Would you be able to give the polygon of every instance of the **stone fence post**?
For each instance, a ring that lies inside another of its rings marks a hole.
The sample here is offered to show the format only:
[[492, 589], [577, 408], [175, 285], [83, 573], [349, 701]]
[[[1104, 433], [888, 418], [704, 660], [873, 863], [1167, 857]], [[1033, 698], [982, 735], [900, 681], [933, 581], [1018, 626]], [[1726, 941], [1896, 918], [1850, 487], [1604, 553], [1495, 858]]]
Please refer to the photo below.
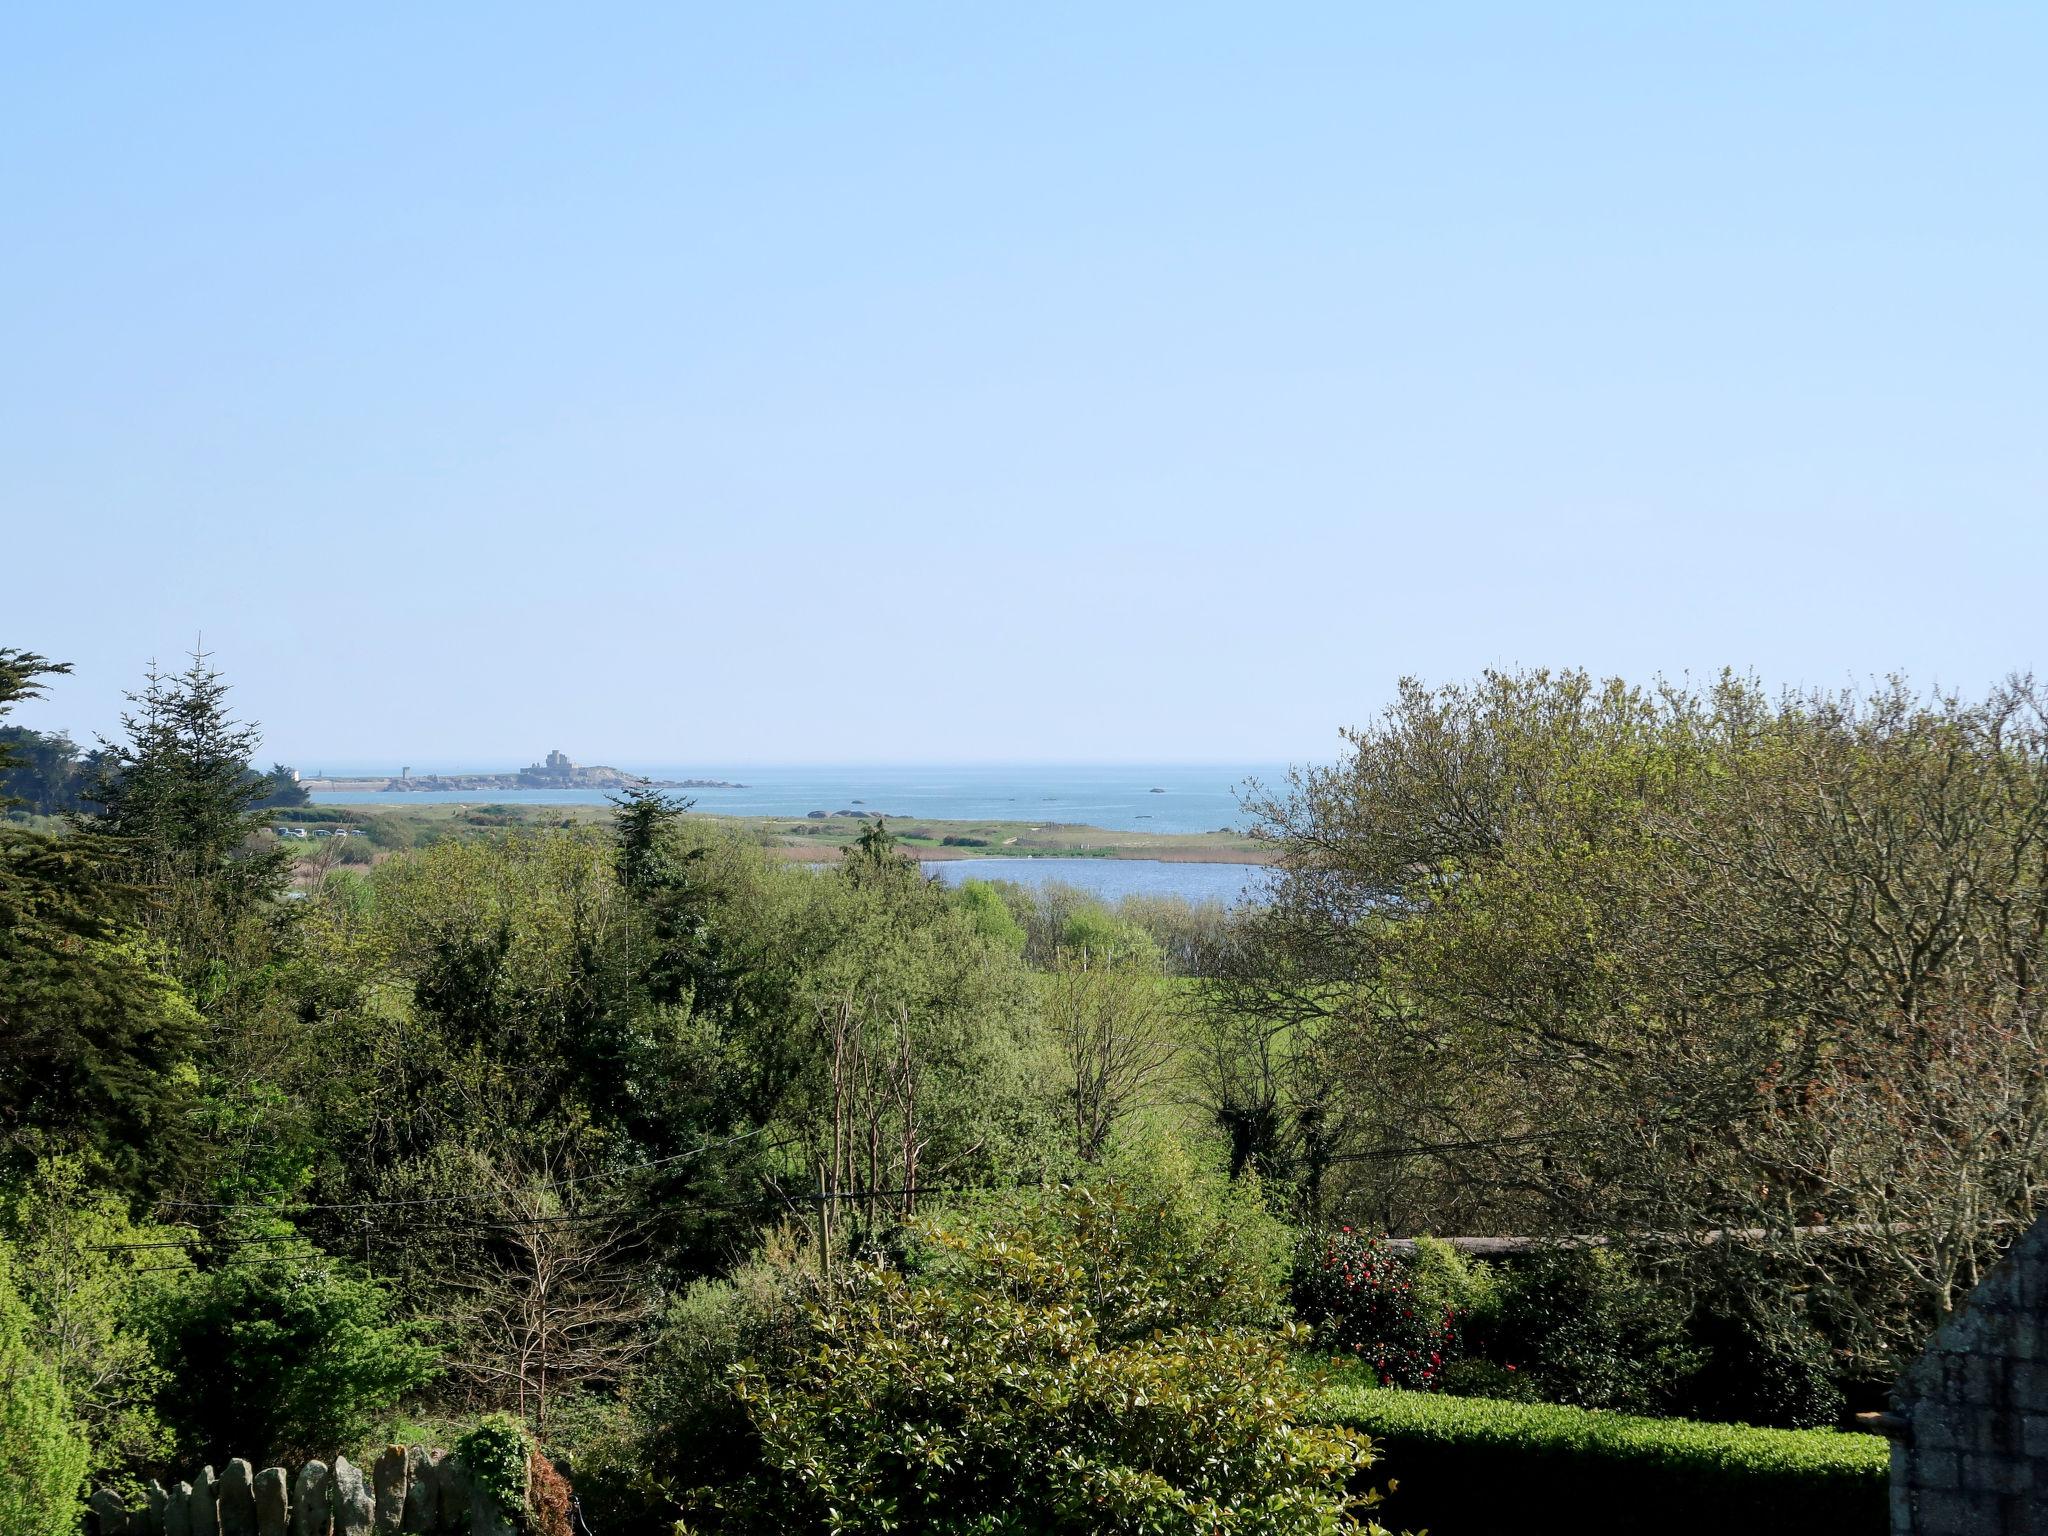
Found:
[[508, 1536], [524, 1529], [524, 1510], [508, 1510], [477, 1485], [459, 1455], [427, 1447], [390, 1445], [375, 1459], [368, 1475], [338, 1455], [331, 1466], [315, 1459], [290, 1472], [281, 1466], [255, 1470], [247, 1460], [235, 1458], [218, 1478], [211, 1467], [202, 1467], [190, 1483], [149, 1484], [141, 1498], [132, 1504], [111, 1490], [96, 1491], [88, 1501], [90, 1536]]

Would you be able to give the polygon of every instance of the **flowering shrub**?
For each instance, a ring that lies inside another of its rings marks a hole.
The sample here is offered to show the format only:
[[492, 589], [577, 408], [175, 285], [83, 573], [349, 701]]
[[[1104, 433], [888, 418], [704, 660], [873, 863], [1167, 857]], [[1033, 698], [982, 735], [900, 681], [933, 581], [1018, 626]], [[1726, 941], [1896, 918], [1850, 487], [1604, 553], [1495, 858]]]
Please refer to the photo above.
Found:
[[1391, 1249], [1384, 1237], [1358, 1233], [1347, 1226], [1306, 1243], [1298, 1258], [1292, 1293], [1298, 1318], [1312, 1326], [1319, 1346], [1372, 1370], [1382, 1385], [1434, 1391], [1457, 1350], [1458, 1311], [1419, 1296], [1413, 1267]]

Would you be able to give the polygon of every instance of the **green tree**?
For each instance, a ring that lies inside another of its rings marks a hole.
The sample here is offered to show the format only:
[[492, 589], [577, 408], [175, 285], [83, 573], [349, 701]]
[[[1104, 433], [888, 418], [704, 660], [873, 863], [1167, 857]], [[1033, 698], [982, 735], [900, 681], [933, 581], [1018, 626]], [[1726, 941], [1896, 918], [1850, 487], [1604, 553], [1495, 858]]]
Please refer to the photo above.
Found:
[[311, 793], [300, 783], [295, 769], [283, 763], [273, 763], [268, 774], [258, 776], [252, 768], [244, 771], [249, 778], [256, 780], [262, 791], [260, 798], [253, 802], [254, 808], [273, 808], [303, 807], [311, 803]]
[[1159, 972], [1156, 950], [1147, 942], [1134, 955], [1120, 956], [1115, 949], [1062, 951], [1052, 972], [1040, 978], [1041, 1003], [1050, 1040], [1056, 1050], [1076, 1154], [1088, 1162], [1099, 1160], [1122, 1121], [1159, 1102], [1179, 1048], [1168, 1014], [1163, 976]]
[[30, 1315], [29, 1340], [53, 1374], [91, 1447], [90, 1467], [96, 1486], [118, 1485], [160, 1464], [171, 1450], [169, 1435], [153, 1403], [166, 1378], [149, 1338], [149, 1320], [192, 1236], [188, 1231], [133, 1223], [124, 1197], [93, 1185], [82, 1157], [41, 1162], [22, 1180], [12, 1199], [0, 1199], [0, 1237], [14, 1246], [14, 1284]]
[[[127, 1182], [175, 1162], [187, 1138], [191, 1083], [187, 1065], [199, 1022], [176, 985], [160, 973], [149, 946], [127, 923], [130, 905], [108, 842], [89, 829], [58, 839], [0, 823], [0, 1033], [9, 1047], [0, 1056], [0, 1157], [18, 1173], [46, 1152], [90, 1147]], [[32, 653], [0, 649], [0, 718], [17, 702], [41, 693], [41, 678], [69, 670]]]
[[686, 1005], [692, 1009], [717, 1009], [725, 999], [724, 973], [717, 960], [715, 940], [695, 872], [705, 853], [701, 846], [685, 844], [679, 835], [683, 817], [693, 803], [650, 789], [631, 787], [615, 798], [612, 831], [618, 881], [642, 920], [632, 926], [634, 981], [647, 1002], [660, 1008]]
[[[1750, 1240], [1685, 1244], [1667, 1275], [1702, 1292], [1761, 1287], [1825, 1322], [1874, 1379], [1946, 1314], [2048, 1191], [2048, 1000], [2037, 980], [2048, 932], [2048, 702], [2023, 678], [1969, 701], [1888, 683], [1861, 695], [1769, 696], [1732, 676], [1704, 690], [1534, 671], [1433, 690], [1409, 681], [1382, 720], [1349, 735], [1348, 754], [1254, 803], [1285, 855], [1276, 903], [1245, 926], [1215, 1010], [1273, 1055], [1313, 1053], [1308, 1088], [1337, 1084], [1327, 1161], [1343, 1208], [1394, 1229], [1685, 1235], [1742, 1230]], [[1276, 1172], [1299, 1173], [1310, 1159], [1277, 1136]], [[1245, 1045], [1227, 1059], [1243, 1081], [1262, 1058]], [[1263, 1099], [1284, 1111], [1314, 1105], [1300, 1090]]]
[[1020, 953], [1024, 950], [1028, 935], [1000, 891], [990, 881], [966, 880], [956, 888], [955, 898], [981, 936]]
[[160, 1396], [159, 1409], [191, 1459], [219, 1463], [232, 1454], [277, 1461], [323, 1453], [358, 1439], [404, 1395], [432, 1378], [438, 1366], [418, 1324], [393, 1321], [388, 1294], [373, 1281], [352, 1276], [329, 1257], [294, 1239], [288, 1228], [273, 1223], [239, 1233], [215, 1266], [195, 1274], [165, 1298], [156, 1319], [159, 1355], [175, 1385]]
[[66, 735], [41, 733], [19, 727], [0, 727], [0, 806], [11, 800], [32, 815], [55, 816], [79, 809], [84, 768], [76, 747]]
[[81, 1495], [88, 1468], [88, 1445], [71, 1419], [61, 1382], [33, 1349], [30, 1311], [13, 1288], [9, 1247], [0, 1242], [0, 1531], [16, 1536], [73, 1536], [82, 1515]]
[[120, 742], [106, 743], [100, 774], [89, 795], [99, 814], [78, 819], [116, 850], [128, 881], [142, 892], [149, 925], [169, 946], [179, 978], [210, 1013], [244, 974], [259, 969], [265, 944], [248, 930], [262, 909], [281, 892], [291, 859], [284, 849], [260, 850], [252, 840], [260, 819], [253, 808], [270, 793], [271, 783], [249, 769], [260, 736], [255, 726], [234, 719], [228, 704], [229, 686], [207, 653], [194, 651], [184, 672], [168, 675], [151, 663], [142, 691], [131, 695]]

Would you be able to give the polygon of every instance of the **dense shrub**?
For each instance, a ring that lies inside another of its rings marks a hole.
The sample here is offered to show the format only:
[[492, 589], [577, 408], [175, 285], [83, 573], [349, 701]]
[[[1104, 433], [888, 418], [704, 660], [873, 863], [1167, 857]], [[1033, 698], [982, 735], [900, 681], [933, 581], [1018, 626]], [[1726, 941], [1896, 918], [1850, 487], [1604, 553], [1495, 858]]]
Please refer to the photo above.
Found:
[[987, 881], [967, 880], [958, 888], [955, 898], [982, 937], [1002, 945], [1013, 953], [1023, 951], [1027, 941], [1026, 931], [999, 890]]
[[423, 840], [421, 825], [414, 819], [402, 816], [371, 816], [365, 829], [365, 834], [369, 842], [380, 850], [395, 852], [410, 849]]
[[1422, 1389], [1436, 1388], [1457, 1347], [1459, 1313], [1445, 1286], [1418, 1285], [1417, 1265], [1394, 1252], [1385, 1239], [1343, 1228], [1306, 1242], [1297, 1257], [1292, 1296], [1297, 1316], [1314, 1330], [1316, 1347], [1355, 1362], [1383, 1385]]
[[158, 1353], [176, 1387], [162, 1395], [160, 1407], [190, 1459], [219, 1461], [237, 1453], [276, 1461], [320, 1453], [354, 1440], [402, 1395], [434, 1375], [434, 1357], [413, 1326], [392, 1321], [387, 1293], [374, 1282], [353, 1277], [325, 1255], [269, 1249], [266, 1259], [201, 1272], [165, 1298], [157, 1319]]
[[93, 1188], [82, 1159], [45, 1160], [7, 1196], [0, 1193], [0, 1243], [13, 1247], [13, 1287], [29, 1313], [31, 1348], [52, 1364], [90, 1450], [89, 1485], [139, 1497], [141, 1472], [162, 1462], [171, 1451], [170, 1438], [151, 1401], [165, 1382], [144, 1325], [151, 1299], [162, 1292], [166, 1270], [175, 1267], [181, 1234], [174, 1228], [135, 1225], [126, 1198]]
[[[1800, 1310], [1753, 1274], [1729, 1275], [1703, 1292], [1689, 1292], [1610, 1249], [1562, 1248], [1498, 1266], [1468, 1259], [1441, 1239], [1418, 1238], [1404, 1256], [1388, 1255], [1375, 1241], [1338, 1234], [1361, 1258], [1333, 1266], [1328, 1243], [1313, 1244], [1295, 1290], [1298, 1313], [1318, 1326], [1318, 1344], [1375, 1370], [1383, 1385], [1441, 1390], [1455, 1395], [1582, 1406], [1783, 1428], [1821, 1427], [1838, 1422], [1845, 1407], [1836, 1354]], [[1434, 1372], [1409, 1368], [1432, 1363], [1413, 1343], [1418, 1322], [1447, 1315], [1453, 1324], [1446, 1344], [1427, 1343], [1444, 1361]]]
[[1674, 1407], [1684, 1382], [1701, 1363], [1701, 1353], [1685, 1337], [1689, 1308], [1683, 1296], [1647, 1281], [1625, 1255], [1606, 1248], [1577, 1247], [1546, 1251], [1517, 1262], [1505, 1271], [1495, 1306], [1474, 1321], [1473, 1350], [1512, 1372], [1528, 1395], [1552, 1403], [1633, 1412], [1661, 1413]]
[[1845, 1410], [1845, 1397], [1836, 1379], [1838, 1365], [1822, 1334], [1795, 1311], [1764, 1309], [1749, 1295], [1734, 1293], [1707, 1297], [1695, 1310], [1687, 1329], [1688, 1342], [1697, 1350], [1700, 1364], [1682, 1384], [1680, 1406], [1688, 1416], [1794, 1428], [1818, 1427], [1837, 1423]]
[[1246, 1324], [1275, 1300], [1208, 1261], [1228, 1257], [1229, 1231], [1213, 1222], [1190, 1228], [1184, 1211], [1163, 1209], [1110, 1182], [1028, 1197], [992, 1221], [926, 1225], [926, 1251], [908, 1268], [865, 1264], [807, 1312], [808, 1343], [785, 1368], [745, 1367], [736, 1376], [741, 1397], [760, 1436], [769, 1475], [759, 1490], [763, 1527], [861, 1532], [910, 1529], [984, 1533], [1123, 1532], [1302, 1533], [1360, 1529], [1361, 1500], [1345, 1490], [1372, 1462], [1368, 1442], [1346, 1430], [1304, 1423], [1314, 1399], [1288, 1369], [1284, 1334]]
[[1478, 1536], [1507, 1528], [1532, 1536], [1619, 1536], [1653, 1530], [1668, 1536], [1718, 1536], [1732, 1529], [1752, 1536], [1863, 1536], [1884, 1529], [1889, 1446], [1877, 1436], [1816, 1430], [1792, 1431], [1677, 1420], [1655, 1420], [1569, 1408], [1383, 1390], [1353, 1383], [1326, 1387], [1321, 1402], [1328, 1421], [1370, 1434], [1396, 1487], [1382, 1514], [1397, 1528], [1427, 1528], [1444, 1536]]
[[661, 1530], [686, 1520], [692, 1530], [714, 1517], [729, 1491], [758, 1476], [762, 1467], [759, 1436], [731, 1392], [732, 1371], [743, 1361], [765, 1362], [778, 1368], [794, 1360], [808, 1335], [802, 1304], [818, 1290], [814, 1256], [797, 1247], [786, 1233], [774, 1232], [754, 1258], [738, 1267], [731, 1278], [695, 1282], [669, 1304], [647, 1355], [617, 1401], [580, 1400], [551, 1415], [549, 1449], [573, 1453], [577, 1492], [596, 1530]]
[[0, 1244], [0, 1531], [9, 1536], [68, 1536], [78, 1528], [81, 1495], [88, 1465], [88, 1447], [71, 1419], [62, 1385], [31, 1348], [29, 1311], [14, 1289], [7, 1246]]

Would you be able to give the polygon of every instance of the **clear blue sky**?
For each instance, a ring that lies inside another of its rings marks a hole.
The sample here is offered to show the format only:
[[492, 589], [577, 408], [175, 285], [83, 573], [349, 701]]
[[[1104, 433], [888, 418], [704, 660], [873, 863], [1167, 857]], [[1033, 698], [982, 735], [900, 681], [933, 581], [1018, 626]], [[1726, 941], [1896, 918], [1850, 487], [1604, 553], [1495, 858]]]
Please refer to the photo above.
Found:
[[23, 722], [105, 729], [146, 660], [204, 637], [288, 761], [523, 761], [552, 745], [597, 762], [1268, 759], [1322, 755], [1407, 672], [1453, 679], [1490, 665], [1575, 664], [1633, 675], [1752, 667], [1774, 684], [1837, 684], [1893, 669], [1968, 688], [2048, 662], [2048, 6], [1548, 5], [14, 6], [0, 23], [0, 640], [76, 661], [79, 675]]

